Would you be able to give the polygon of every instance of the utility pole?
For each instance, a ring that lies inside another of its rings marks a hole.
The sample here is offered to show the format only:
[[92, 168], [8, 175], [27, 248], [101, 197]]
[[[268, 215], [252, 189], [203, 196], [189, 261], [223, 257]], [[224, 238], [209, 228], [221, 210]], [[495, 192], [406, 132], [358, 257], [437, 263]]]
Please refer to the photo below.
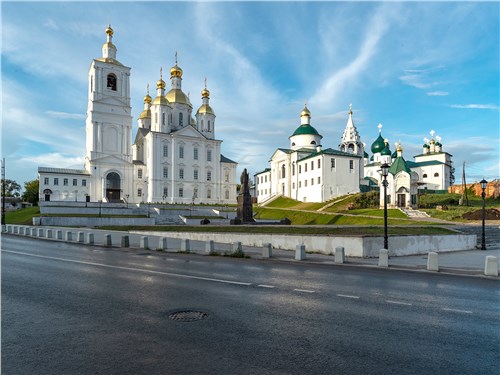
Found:
[[465, 172], [465, 161], [463, 162], [462, 181], [462, 196], [460, 200], [462, 206], [464, 203], [464, 194], [465, 196], [465, 205], [468, 206], [468, 201], [467, 188]]
[[5, 165], [5, 158], [3, 158], [2, 161], [1, 171], [2, 187], [2, 198], [1, 217], [1, 221], [2, 231], [3, 231], [6, 224], [5, 217], [5, 208], [6, 188]]

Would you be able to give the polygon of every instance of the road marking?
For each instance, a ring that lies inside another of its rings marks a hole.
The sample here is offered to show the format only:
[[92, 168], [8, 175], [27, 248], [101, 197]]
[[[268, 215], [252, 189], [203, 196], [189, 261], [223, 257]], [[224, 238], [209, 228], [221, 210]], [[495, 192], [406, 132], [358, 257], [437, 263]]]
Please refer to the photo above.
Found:
[[360, 298], [359, 296], [347, 295], [341, 294], [337, 294], [338, 297], [341, 297], [354, 299], [358, 299]]
[[297, 292], [310, 293], [315, 293], [315, 291], [311, 290], [299, 289], [295, 289], [293, 290]]
[[166, 272], [143, 269], [130, 267], [118, 266], [114, 266], [100, 263], [81, 261], [73, 260], [62, 258], [46, 256], [32, 254], [21, 252], [6, 250], [1, 250], [4, 252], [28, 256], [40, 258], [60, 261], [72, 263], [89, 265], [94, 266], [123, 270], [140, 272], [176, 277], [207, 281], [230, 284], [246, 286], [252, 285], [252, 283], [234, 281], [195, 276]]
[[407, 302], [398, 301], [390, 300], [386, 300], [386, 303], [402, 305], [412, 306], [412, 304]]
[[456, 312], [461, 313], [472, 314], [472, 311], [466, 310], [455, 309], [449, 308], [443, 308], [441, 309], [445, 311]]
[[267, 285], [264, 284], [261, 284], [257, 285], [258, 287], [265, 288], [275, 288], [275, 286]]

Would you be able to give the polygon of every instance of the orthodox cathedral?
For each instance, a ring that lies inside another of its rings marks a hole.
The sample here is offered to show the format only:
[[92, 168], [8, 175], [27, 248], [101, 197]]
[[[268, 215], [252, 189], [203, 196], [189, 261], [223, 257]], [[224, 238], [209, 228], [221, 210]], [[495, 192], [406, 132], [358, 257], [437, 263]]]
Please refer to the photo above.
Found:
[[86, 152], [84, 170], [38, 167], [40, 186], [40, 201], [97, 201], [137, 203], [144, 202], [189, 203], [236, 203], [236, 173], [237, 163], [221, 155], [221, 141], [215, 138], [215, 113], [210, 104], [210, 93], [206, 85], [201, 92], [201, 105], [193, 115], [193, 105], [182, 89], [183, 70], [176, 63], [170, 70], [170, 88], [167, 92], [162, 70], [156, 85], [156, 95], [152, 99], [148, 91], [144, 98], [144, 107], [138, 118], [138, 130], [132, 140], [132, 109], [130, 101], [130, 68], [117, 61], [117, 49], [113, 43], [113, 30], [109, 25], [106, 31], [107, 39], [102, 48], [102, 56], [92, 61], [88, 76], [88, 102], [86, 124]]
[[[323, 148], [321, 144], [322, 137], [311, 124], [311, 113], [306, 105], [300, 114], [301, 123], [289, 138], [290, 148], [278, 148], [270, 158], [270, 167], [255, 174], [255, 189], [258, 203], [264, 203], [278, 196], [282, 196], [305, 202], [324, 202], [340, 196], [382, 187], [381, 164], [389, 164], [387, 196], [388, 207], [417, 207], [419, 190], [447, 190], [454, 182], [452, 155], [443, 151], [440, 137], [436, 136], [434, 131], [430, 132], [432, 139], [424, 138], [423, 153], [415, 156], [413, 161], [406, 161], [403, 157], [403, 149], [400, 143], [396, 143], [396, 150], [393, 154], [390, 149], [388, 140], [383, 138], [381, 133], [382, 125], [378, 124], [379, 134], [371, 146], [372, 157], [365, 150], [365, 146], [354, 123], [352, 107], [349, 109], [347, 123], [344, 129], [338, 149]], [[379, 203], [383, 207], [383, 194]]]

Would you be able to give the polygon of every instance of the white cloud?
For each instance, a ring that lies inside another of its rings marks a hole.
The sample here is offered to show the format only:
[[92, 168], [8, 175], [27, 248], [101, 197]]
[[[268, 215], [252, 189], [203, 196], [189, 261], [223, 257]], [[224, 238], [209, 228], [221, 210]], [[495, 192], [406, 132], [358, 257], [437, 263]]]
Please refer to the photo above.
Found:
[[75, 168], [82, 169], [84, 165], [84, 157], [77, 157], [70, 155], [66, 155], [59, 153], [55, 152], [51, 153], [36, 155], [19, 159], [20, 162], [32, 164], [36, 166], [41, 166], [63, 168]]
[[51, 117], [55, 118], [64, 119], [84, 120], [86, 119], [86, 115], [84, 114], [74, 113], [70, 113], [54, 111], [46, 111], [45, 113]]
[[431, 92], [427, 92], [427, 95], [430, 96], [448, 96], [449, 94], [448, 92], [444, 91], [435, 91]]
[[448, 106], [452, 108], [467, 109], [484, 109], [499, 110], [499, 106], [498, 105], [486, 104], [467, 104], [463, 105], [457, 104], [453, 104]]
[[[443, 72], [444, 66], [440, 65], [435, 67], [418, 69], [404, 69], [404, 74], [398, 78], [405, 84], [419, 89], [427, 89], [433, 87], [442, 83], [442, 82], [437, 81], [432, 77], [437, 73]], [[436, 91], [434, 92], [443, 93], [440, 91]]]

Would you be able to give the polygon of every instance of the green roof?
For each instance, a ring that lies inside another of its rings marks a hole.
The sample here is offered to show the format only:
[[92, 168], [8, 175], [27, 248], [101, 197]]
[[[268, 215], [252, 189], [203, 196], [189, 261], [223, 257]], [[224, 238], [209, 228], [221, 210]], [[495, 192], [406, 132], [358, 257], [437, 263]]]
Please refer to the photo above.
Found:
[[301, 135], [319, 135], [319, 134], [315, 128], [308, 124], [304, 124], [300, 126], [299, 126], [292, 135], [292, 136]]
[[364, 152], [364, 158], [369, 158], [369, 154], [365, 151]]
[[388, 172], [395, 176], [397, 174], [402, 171], [404, 171], [411, 175], [411, 170], [407, 164], [403, 157], [397, 157], [391, 165]]
[[331, 148], [327, 148], [318, 152], [314, 152], [309, 155], [304, 157], [299, 160], [300, 161], [314, 157], [321, 155], [327, 155], [342, 156], [347, 157], [362, 158], [358, 155], [357, 155], [336, 150]]
[[371, 146], [371, 150], [373, 154], [381, 152], [385, 147], [385, 143], [383, 138], [382, 137], [380, 133], [378, 137]]
[[391, 151], [390, 150], [387, 146], [387, 144], [381, 152], [381, 155], [385, 156], [389, 156], [391, 155]]

